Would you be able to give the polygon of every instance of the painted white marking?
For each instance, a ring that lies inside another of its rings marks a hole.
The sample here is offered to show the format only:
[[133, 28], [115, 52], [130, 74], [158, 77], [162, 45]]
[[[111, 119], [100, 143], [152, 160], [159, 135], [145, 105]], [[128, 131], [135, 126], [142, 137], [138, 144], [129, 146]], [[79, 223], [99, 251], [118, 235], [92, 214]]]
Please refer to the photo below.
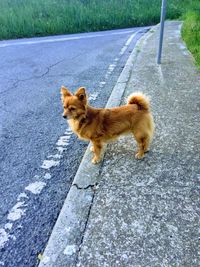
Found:
[[68, 141], [70, 138], [70, 136], [61, 136], [57, 142], [56, 145], [59, 146], [66, 146], [70, 143]]
[[25, 202], [23, 201], [19, 202], [17, 202], [13, 207], [9, 213], [7, 217], [9, 219], [7, 220], [14, 221], [19, 220], [24, 214], [25, 216], [25, 211], [24, 207], [26, 207]]
[[49, 155], [48, 158], [50, 158], [61, 159], [62, 157], [62, 155], [60, 154], [57, 154], [53, 155]]
[[44, 176], [44, 179], [51, 179], [51, 174], [50, 173], [46, 173]]
[[66, 148], [67, 147], [62, 147], [59, 146], [55, 148], [60, 152], [61, 155], [63, 152], [64, 150], [65, 152]]
[[75, 245], [68, 245], [65, 249], [63, 253], [66, 255], [72, 255], [76, 252], [77, 248], [77, 246]]
[[116, 64], [111, 64], [110, 66], [109, 64], [108, 72], [106, 72], [110, 75], [112, 73], [116, 66]]
[[109, 77], [109, 73], [107, 72], [105, 76], [106, 81]]
[[100, 83], [99, 86], [100, 88], [104, 88], [102, 87], [107, 83], [105, 82], [104, 84]]
[[96, 99], [99, 94], [100, 93], [96, 92], [91, 94], [90, 95], [88, 99], [89, 101], [92, 100], [96, 100]]
[[132, 40], [136, 34], [137, 32], [133, 34], [129, 37], [129, 38], [125, 44], [125, 46], [129, 46]]
[[105, 85], [107, 83], [104, 81], [99, 83], [101, 84], [99, 85]]
[[114, 33], [111, 35], [118, 35], [124, 33], [122, 34], [133, 33], [135, 31], [130, 30], [128, 31], [127, 31], [119, 33]]
[[69, 128], [67, 128], [65, 132], [65, 134], [72, 134], [72, 130]]
[[130, 30], [132, 31], [125, 31], [113, 33], [97, 34], [88, 35], [65, 37], [50, 37], [46, 39], [40, 38], [33, 40], [34, 39], [19, 41], [4, 41], [0, 42], [0, 48], [11, 46], [30, 45], [47, 43], [66, 42], [66, 41], [77, 40], [94, 38], [108, 36], [108, 37], [112, 35], [118, 35], [131, 33], [135, 30]]
[[95, 35], [93, 36], [77, 37], [65, 37], [61, 38], [47, 39], [40, 40], [26, 41], [20, 41], [0, 44], [0, 48], [11, 46], [28, 45], [40, 44], [49, 43], [63, 42], [67, 41], [76, 40], [92, 38], [99, 37], [102, 35]]
[[133, 33], [129, 38], [125, 44], [122, 48], [119, 54], [120, 56], [123, 55], [130, 44], [132, 40], [137, 33], [138, 31], [134, 33]]
[[6, 223], [5, 225], [5, 229], [11, 230], [13, 225], [12, 223]]
[[3, 248], [7, 241], [8, 241], [10, 236], [9, 235], [2, 227], [0, 230], [0, 248]]
[[42, 190], [45, 186], [47, 184], [44, 182], [39, 181], [32, 183], [28, 185], [25, 189], [25, 190], [29, 191], [34, 194], [40, 194]]
[[121, 50], [119, 54], [122, 55], [124, 54], [127, 48], [125, 45]]
[[23, 192], [24, 193], [20, 193], [17, 199], [17, 201], [20, 201], [21, 198], [28, 198], [27, 194]]
[[52, 167], [58, 166], [60, 162], [59, 161], [51, 160], [44, 160], [43, 164], [42, 164], [41, 168], [46, 169], [50, 169]]
[[116, 64], [110, 64], [109, 66], [109, 70], [110, 70], [114, 69], [115, 65]]
[[66, 130], [65, 135], [71, 136], [73, 132], [71, 131], [67, 131]]

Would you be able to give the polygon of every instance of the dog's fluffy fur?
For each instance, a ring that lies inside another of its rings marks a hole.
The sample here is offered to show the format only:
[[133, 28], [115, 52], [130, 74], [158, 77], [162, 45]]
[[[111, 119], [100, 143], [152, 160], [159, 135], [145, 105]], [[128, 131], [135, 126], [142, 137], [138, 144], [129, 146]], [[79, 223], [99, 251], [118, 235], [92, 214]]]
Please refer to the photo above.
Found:
[[154, 125], [153, 118], [150, 112], [150, 105], [149, 100], [143, 93], [135, 93], [129, 96], [127, 103], [127, 105], [113, 108], [94, 108], [88, 105], [85, 87], [80, 87], [74, 95], [66, 88], [62, 85], [61, 92], [61, 98], [64, 109], [63, 117], [67, 119], [72, 130], [77, 134], [79, 138], [89, 140], [93, 143], [91, 150], [94, 154], [92, 161], [94, 164], [100, 161], [101, 152], [104, 144], [118, 137], [123, 134], [132, 133], [136, 140], [138, 145], [138, 150], [135, 156], [138, 160], [144, 157], [144, 153], [148, 151], [150, 143], [152, 139], [154, 130]]

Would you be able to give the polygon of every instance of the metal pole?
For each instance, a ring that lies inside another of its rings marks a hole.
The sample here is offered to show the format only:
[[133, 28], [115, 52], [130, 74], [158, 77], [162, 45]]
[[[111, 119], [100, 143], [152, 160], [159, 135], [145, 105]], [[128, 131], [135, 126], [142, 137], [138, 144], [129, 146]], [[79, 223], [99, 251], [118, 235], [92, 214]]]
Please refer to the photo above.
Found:
[[163, 41], [164, 29], [164, 24], [166, 12], [166, 0], [162, 0], [161, 12], [160, 27], [160, 33], [159, 44], [158, 55], [157, 60], [157, 64], [161, 64], [161, 60], [162, 48]]

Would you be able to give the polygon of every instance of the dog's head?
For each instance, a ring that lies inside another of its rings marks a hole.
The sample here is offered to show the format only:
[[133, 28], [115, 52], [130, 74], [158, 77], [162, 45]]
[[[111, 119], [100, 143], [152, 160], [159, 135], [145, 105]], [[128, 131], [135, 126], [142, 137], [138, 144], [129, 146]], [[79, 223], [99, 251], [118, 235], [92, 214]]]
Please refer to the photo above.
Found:
[[86, 112], [87, 104], [87, 98], [86, 94], [85, 89], [84, 87], [80, 87], [75, 94], [72, 94], [66, 87], [62, 86], [61, 89], [61, 98], [63, 105], [64, 110], [63, 114], [63, 118], [68, 119], [78, 119], [81, 115], [83, 118]]

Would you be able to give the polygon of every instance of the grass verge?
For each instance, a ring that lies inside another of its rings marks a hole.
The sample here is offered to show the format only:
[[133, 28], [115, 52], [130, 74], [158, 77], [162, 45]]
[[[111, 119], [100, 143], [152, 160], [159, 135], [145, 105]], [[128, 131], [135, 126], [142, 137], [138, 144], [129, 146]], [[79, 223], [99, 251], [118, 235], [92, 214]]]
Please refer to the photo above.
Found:
[[198, 66], [200, 67], [200, 3], [198, 9], [194, 9], [186, 13], [185, 18], [182, 29], [182, 36], [184, 41], [185, 41], [188, 48], [190, 50], [194, 57], [196, 61]]
[[[61, 34], [94, 31], [138, 26], [153, 25], [159, 22], [160, 18], [160, 12], [161, 0], [77, 0], [0, 0], [0, 39], [9, 39], [25, 37], [42, 36], [57, 34]], [[173, 19], [178, 18], [182, 13], [184, 9], [184, 6], [180, 0], [171, 0], [167, 2], [167, 19]]]

